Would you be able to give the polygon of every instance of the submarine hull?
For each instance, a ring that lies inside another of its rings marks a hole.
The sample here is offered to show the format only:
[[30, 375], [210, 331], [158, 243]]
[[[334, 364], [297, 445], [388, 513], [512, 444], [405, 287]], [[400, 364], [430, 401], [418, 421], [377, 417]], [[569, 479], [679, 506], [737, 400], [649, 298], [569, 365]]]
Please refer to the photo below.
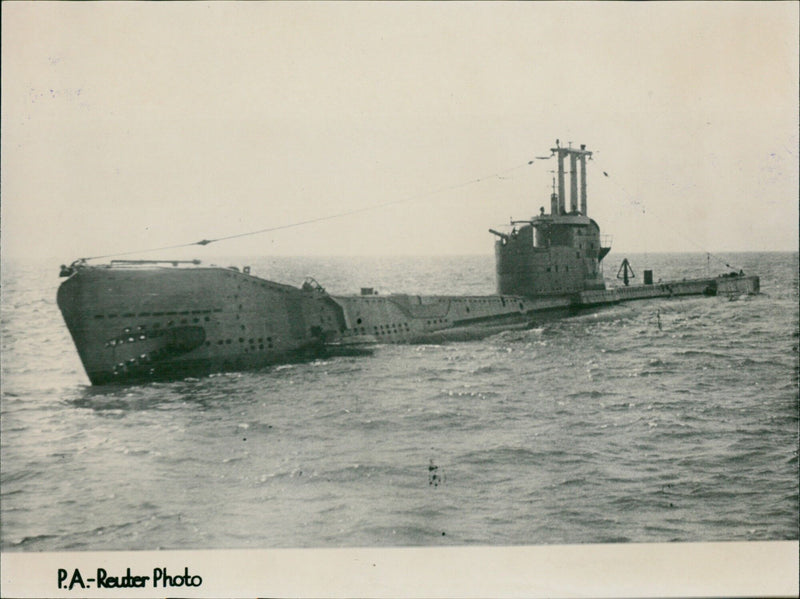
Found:
[[397, 343], [441, 342], [481, 338], [504, 330], [531, 327], [542, 320], [564, 316], [585, 309], [627, 301], [691, 295], [738, 295], [759, 292], [758, 276], [723, 276], [538, 297], [506, 295], [466, 296], [429, 295], [365, 295], [331, 296], [318, 287], [296, 287], [280, 284], [226, 268], [212, 267], [199, 268], [85, 266], [76, 270], [59, 288], [56, 299], [91, 384], [168, 379], [187, 375], [251, 369], [305, 358], [336, 347]]

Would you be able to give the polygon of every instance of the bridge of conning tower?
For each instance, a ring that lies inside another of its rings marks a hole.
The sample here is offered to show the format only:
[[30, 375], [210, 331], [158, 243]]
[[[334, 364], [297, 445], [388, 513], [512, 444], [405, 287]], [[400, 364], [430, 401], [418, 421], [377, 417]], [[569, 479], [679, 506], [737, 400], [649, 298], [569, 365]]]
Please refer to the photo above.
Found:
[[[530, 296], [561, 295], [592, 289], [603, 289], [604, 285], [600, 263], [611, 247], [602, 247], [599, 228], [596, 222], [587, 216], [586, 159], [593, 154], [582, 145], [577, 149], [562, 147], [558, 141], [550, 153], [558, 158], [558, 194], [554, 188], [551, 198], [550, 213], [546, 215], [542, 207], [540, 214], [527, 220], [511, 220], [513, 228], [509, 234], [489, 230], [498, 237], [495, 246], [497, 286], [498, 293]], [[570, 211], [565, 206], [565, 161], [568, 157], [570, 161]], [[578, 166], [580, 164], [580, 195], [579, 197]]]

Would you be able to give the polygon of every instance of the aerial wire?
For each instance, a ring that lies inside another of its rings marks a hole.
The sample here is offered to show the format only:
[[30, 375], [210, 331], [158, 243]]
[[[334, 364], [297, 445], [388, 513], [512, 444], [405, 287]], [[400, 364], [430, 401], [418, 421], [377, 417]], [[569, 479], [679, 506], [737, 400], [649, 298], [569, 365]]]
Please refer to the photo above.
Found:
[[409, 202], [461, 188], [497, 178], [503, 180], [508, 174], [533, 164], [535, 160], [531, 159], [526, 162], [504, 170], [485, 176], [468, 180], [464, 182], [442, 187], [403, 198], [341, 212], [295, 222], [212, 239], [202, 239], [198, 241], [173, 245], [102, 255], [79, 258], [77, 262], [169, 250], [195, 246], [205, 246], [213, 243], [262, 234], [344, 217], [378, 209], [392, 205]]
[[[667, 226], [674, 232], [706, 255], [708, 259], [713, 258], [728, 268], [736, 270], [741, 270], [737, 267], [730, 264], [728, 260], [714, 254], [710, 252], [678, 228]], [[622, 192], [631, 206], [636, 206], [641, 208], [643, 214], [647, 214], [647, 208], [641, 200], [636, 199], [621, 185], [610, 176], [606, 170], [601, 171], [605, 177]], [[647, 236], [645, 236], [645, 261], [647, 258]]]

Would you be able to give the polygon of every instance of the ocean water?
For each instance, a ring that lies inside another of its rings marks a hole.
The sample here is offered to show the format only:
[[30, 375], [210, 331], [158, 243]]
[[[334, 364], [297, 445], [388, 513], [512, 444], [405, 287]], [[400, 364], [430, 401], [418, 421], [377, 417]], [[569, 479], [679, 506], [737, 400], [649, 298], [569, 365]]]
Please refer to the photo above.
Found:
[[[730, 256], [732, 263], [761, 276], [761, 296], [650, 300], [609, 307], [478, 340], [435, 345], [378, 345], [365, 355], [336, 356], [253, 371], [130, 386], [90, 387], [56, 306], [57, 266], [4, 263], [2, 293], [1, 546], [4, 551], [482, 545], [798, 539], [798, 257], [797, 253], [755, 253]], [[351, 293], [366, 285], [387, 291], [457, 294], [494, 292], [492, 256], [429, 258], [275, 258], [229, 261], [252, 266], [254, 274], [297, 285], [310, 273], [332, 293]], [[635, 269], [653, 267], [656, 279], [706, 274], [705, 254], [630, 256]]]

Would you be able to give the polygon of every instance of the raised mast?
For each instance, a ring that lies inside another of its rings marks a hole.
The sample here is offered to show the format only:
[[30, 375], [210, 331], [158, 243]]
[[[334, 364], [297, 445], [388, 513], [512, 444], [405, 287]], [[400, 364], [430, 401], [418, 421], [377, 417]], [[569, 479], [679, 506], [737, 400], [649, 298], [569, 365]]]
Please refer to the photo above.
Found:
[[591, 157], [592, 152], [585, 149], [586, 145], [581, 145], [579, 149], [561, 147], [559, 140], [556, 140], [556, 147], [551, 149], [551, 153], [558, 155], [558, 193], [557, 212], [553, 209], [557, 204], [552, 202], [551, 214], [566, 214], [565, 179], [564, 160], [568, 155], [570, 159], [570, 211], [574, 213], [578, 212], [578, 162], [580, 166], [580, 213], [587, 216], [586, 168], [586, 158]]
[[587, 214], [587, 196], [586, 173], [586, 158], [585, 145], [581, 144], [581, 149], [582, 153], [580, 154], [581, 176], [580, 188], [581, 198], [581, 213], [586, 216]]
[[565, 192], [564, 169], [564, 158], [566, 155], [565, 149], [560, 148], [559, 141], [556, 139], [556, 149], [551, 149], [551, 152], [558, 152], [558, 213], [561, 214], [566, 211], [565, 204]]
[[570, 185], [571, 183], [570, 192], [570, 212], [575, 214], [578, 210], [578, 196], [577, 173], [577, 154], [570, 151]]

